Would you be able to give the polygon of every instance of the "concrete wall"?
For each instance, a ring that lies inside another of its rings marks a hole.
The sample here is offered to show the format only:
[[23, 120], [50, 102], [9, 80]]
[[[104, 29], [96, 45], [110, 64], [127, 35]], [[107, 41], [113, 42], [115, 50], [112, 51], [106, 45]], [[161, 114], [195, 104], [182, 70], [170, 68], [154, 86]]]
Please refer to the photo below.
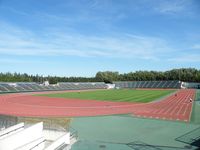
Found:
[[43, 130], [43, 135], [45, 139], [49, 141], [53, 141], [57, 140], [57, 139], [67, 133], [63, 131], [53, 130], [49, 129], [51, 130], [45, 130], [47, 129]]
[[0, 132], [0, 139], [5, 138], [5, 137], [20, 131], [24, 129], [24, 123], [20, 123], [20, 124], [15, 125], [5, 129], [1, 131]]
[[43, 150], [45, 147], [45, 140], [43, 137], [38, 139], [34, 141], [33, 141], [30, 143], [24, 145], [20, 147], [19, 147], [16, 149], [14, 150]]
[[59, 147], [63, 145], [64, 145], [68, 144], [66, 145], [70, 144], [70, 133], [69, 132], [67, 133], [58, 139], [45, 149], [46, 150], [54, 150]]
[[30, 127], [16, 133], [9, 136], [7, 136], [4, 138], [0, 140], [0, 150], [13, 150], [27, 143], [29, 143], [42, 137], [43, 123], [38, 123]]

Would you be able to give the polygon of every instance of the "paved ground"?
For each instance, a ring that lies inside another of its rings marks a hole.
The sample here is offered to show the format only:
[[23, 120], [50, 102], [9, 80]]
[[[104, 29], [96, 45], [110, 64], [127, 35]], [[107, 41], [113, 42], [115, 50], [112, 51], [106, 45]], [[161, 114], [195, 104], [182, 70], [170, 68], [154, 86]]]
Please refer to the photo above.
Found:
[[154, 118], [158, 119], [177, 120], [189, 122], [192, 108], [192, 103], [194, 99], [195, 95], [195, 90], [191, 90], [181, 90], [177, 91], [176, 95], [172, 95], [163, 99], [162, 101], [159, 101], [147, 103], [140, 103], [118, 102], [113, 102], [103, 101], [89, 100], [71, 99], [57, 98], [53, 98], [38, 96], [33, 96], [27, 93], [26, 94], [20, 93], [16, 94], [12, 94], [0, 95], [0, 114], [14, 115], [21, 116], [44, 116], [42, 117], [49, 116], [66, 116], [70, 117], [87, 116], [109, 115], [118, 114], [131, 114], [140, 117]]
[[200, 90], [197, 90], [196, 95], [196, 99], [193, 104], [193, 109], [191, 118], [191, 122], [196, 124], [200, 124]]
[[[78, 131], [79, 140], [72, 148], [72, 150], [179, 150], [196, 149], [197, 147], [191, 145], [183, 142], [178, 141], [177, 138], [182, 137], [187, 133], [191, 133], [200, 127], [200, 125], [191, 124], [182, 122], [176, 122], [161, 120], [149, 119], [135, 118], [127, 115], [123, 115], [119, 116], [118, 115], [114, 116], [89, 117], [73, 118], [71, 125], [74, 129]], [[192, 139], [196, 138], [196, 134], [191, 134], [188, 140], [189, 141]]]

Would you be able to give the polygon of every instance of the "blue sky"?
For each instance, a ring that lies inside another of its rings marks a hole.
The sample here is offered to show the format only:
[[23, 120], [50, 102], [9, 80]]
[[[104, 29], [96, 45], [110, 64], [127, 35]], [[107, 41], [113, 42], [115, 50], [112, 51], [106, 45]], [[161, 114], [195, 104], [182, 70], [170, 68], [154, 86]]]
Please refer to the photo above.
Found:
[[140, 70], [154, 70], [163, 71], [175, 68], [186, 67], [193, 67], [200, 69], [200, 0], [19, 0], [0, 0], [0, 72], [16, 72], [45, 75], [70, 76], [94, 76], [97, 71], [118, 71], [122, 73]]

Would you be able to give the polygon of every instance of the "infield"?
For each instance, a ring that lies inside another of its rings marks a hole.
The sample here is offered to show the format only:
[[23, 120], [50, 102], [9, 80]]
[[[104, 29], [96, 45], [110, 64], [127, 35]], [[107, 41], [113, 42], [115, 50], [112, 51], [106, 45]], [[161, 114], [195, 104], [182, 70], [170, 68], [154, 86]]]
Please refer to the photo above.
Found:
[[145, 103], [153, 101], [159, 99], [172, 93], [176, 91], [174, 90], [141, 90], [125, 89], [122, 89], [118, 90], [105, 90], [89, 91], [85, 91], [79, 92], [81, 91], [75, 92], [57, 93], [44, 94], [40, 94], [36, 96], [41, 96], [61, 98], [71, 98], [80, 99], [93, 100], [106, 101], [125, 102], [140, 102]]

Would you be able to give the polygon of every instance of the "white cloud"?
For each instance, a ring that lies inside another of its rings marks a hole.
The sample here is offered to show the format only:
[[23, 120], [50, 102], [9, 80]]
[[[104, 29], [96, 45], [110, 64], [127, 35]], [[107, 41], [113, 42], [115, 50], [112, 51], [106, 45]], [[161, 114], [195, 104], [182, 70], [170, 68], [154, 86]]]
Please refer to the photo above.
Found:
[[179, 55], [179, 56], [168, 59], [168, 61], [170, 61], [180, 63], [200, 63], [200, 59], [198, 58], [200, 58], [200, 54], [182, 54], [184, 55]]
[[0, 23], [1, 30], [0, 33], [0, 54], [17, 55], [43, 56], [68, 56], [91, 57], [96, 57], [119, 58], [134, 58], [148, 60], [157, 60], [171, 53], [173, 49], [169, 47], [167, 42], [163, 39], [155, 37], [151, 37], [138, 35], [134, 35], [122, 33], [118, 33], [111, 36], [91, 36], [83, 35], [75, 33], [67, 33], [52, 31], [48, 31], [48, 34], [44, 33], [34, 34], [33, 32], [14, 27], [7, 24]]
[[159, 2], [155, 4], [154, 9], [154, 10], [163, 14], [175, 14], [183, 12], [184, 14], [188, 14], [189, 13], [188, 9], [189, 10], [192, 3], [191, 1], [185, 0], [160, 0], [162, 1], [157, 1]]
[[28, 64], [26, 63], [31, 64], [33, 63], [36, 64], [34, 63], [38, 64], [42, 64], [47, 63], [45, 64], [50, 64], [51, 62], [44, 61], [40, 60], [24, 60], [9, 58], [0, 58], [0, 63], [3, 64]]
[[196, 44], [192, 46], [192, 49], [200, 50], [200, 44]]
[[[89, 36], [77, 34], [69, 33], [67, 34], [59, 32], [53, 32], [49, 31], [48, 37], [38, 35], [34, 35], [33, 33], [27, 31], [23, 32], [23, 30], [16, 29], [17, 32], [13, 31], [13, 30], [4, 34], [0, 33], [0, 54], [16, 55], [33, 56], [66, 56], [89, 57], [93, 57], [116, 58], [127, 58], [148, 60], [159, 61], [165, 61], [165, 60], [173, 62], [199, 62], [200, 55], [185, 53], [179, 52], [175, 49], [171, 48], [168, 44], [166, 40], [160, 38], [137, 35], [134, 35], [122, 33], [119, 35], [98, 37], [96, 36]], [[199, 49], [200, 45], [197, 44], [192, 47], [195, 49]]]

